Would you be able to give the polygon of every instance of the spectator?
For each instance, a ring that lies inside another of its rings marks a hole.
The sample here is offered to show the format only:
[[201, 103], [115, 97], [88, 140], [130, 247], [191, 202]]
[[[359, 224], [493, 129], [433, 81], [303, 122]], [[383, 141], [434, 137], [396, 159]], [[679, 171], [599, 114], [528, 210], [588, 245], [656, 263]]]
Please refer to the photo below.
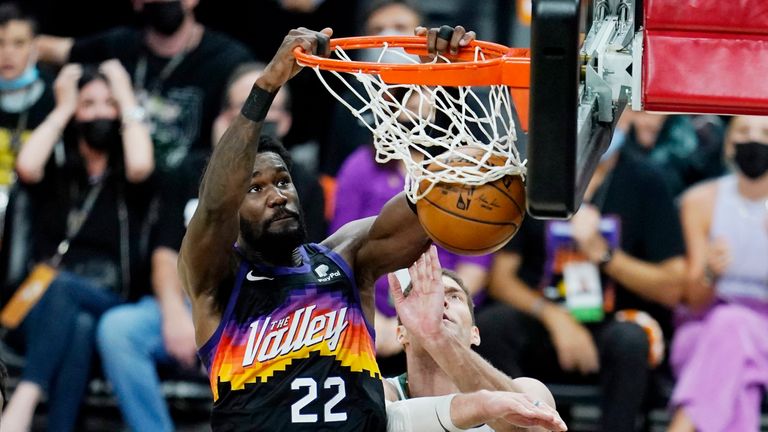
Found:
[[706, 122], [698, 121], [699, 130], [696, 128], [690, 116], [656, 114], [626, 110], [623, 117], [629, 117], [630, 128], [626, 137], [626, 148], [646, 158], [659, 169], [663, 178], [675, 198], [689, 186], [704, 179], [722, 174], [721, 153], [717, 147], [713, 149], [708, 140], [710, 134], [718, 132], [710, 130], [713, 125], [707, 125]]
[[[328, 154], [333, 154], [333, 158], [326, 159], [320, 170], [325, 174], [336, 177], [344, 161], [360, 146], [371, 142], [371, 132], [350, 113], [347, 108], [340, 104], [335, 104], [329, 130], [328, 146], [330, 146]], [[421, 20], [421, 14], [415, 3], [409, 0], [377, 0], [372, 2], [366, 11], [364, 18], [364, 27], [365, 35], [371, 36], [384, 35], [413, 35]], [[370, 49], [363, 52], [369, 61], [377, 61], [379, 50]], [[343, 95], [345, 99], [355, 105], [356, 97], [352, 92], [346, 91]], [[391, 58], [386, 58], [384, 62], [401, 60], [394, 54]], [[368, 121], [372, 124], [373, 120], [372, 115]], [[350, 85], [357, 85], [353, 81]], [[366, 112], [364, 116], [370, 114]]]
[[[645, 396], [650, 370], [649, 357], [656, 365], [662, 358], [661, 327], [668, 328], [669, 308], [678, 301], [684, 273], [683, 244], [678, 216], [669, 193], [660, 175], [646, 163], [630, 153], [614, 151], [600, 162], [586, 192], [584, 204], [570, 222], [528, 219], [507, 247], [496, 255], [489, 284], [489, 295], [500, 302], [479, 313], [478, 323], [485, 340], [478, 351], [511, 377], [526, 375], [546, 381], [584, 381], [575, 372], [585, 375], [598, 374], [602, 389], [602, 430], [616, 432], [633, 430]], [[646, 321], [650, 339], [643, 327], [632, 321]]]
[[118, 58], [130, 73], [142, 107], [126, 114], [140, 119], [147, 115], [152, 127], [152, 136], [158, 168], [163, 173], [177, 168], [187, 159], [196, 157], [193, 153], [209, 154], [212, 123], [218, 113], [228, 77], [239, 64], [251, 59], [249, 52], [243, 45], [226, 36], [205, 28], [196, 21], [193, 12], [198, 0], [136, 0], [133, 6], [146, 25], [142, 31], [129, 28], [118, 28], [93, 36], [74, 40], [70, 38], [41, 37], [40, 56], [42, 60], [60, 64], [67, 61], [82, 62], [97, 62], [112, 58]]
[[[34, 39], [36, 35], [36, 21], [29, 15], [23, 13], [15, 3], [0, 4], [0, 225], [2, 234], [0, 252], [0, 284], [5, 287], [17, 284], [26, 272], [15, 258], [25, 255], [28, 240], [22, 230], [13, 222], [18, 218], [26, 217], [14, 202], [20, 188], [14, 187], [16, 175], [14, 169], [15, 159], [22, 144], [53, 108], [54, 102], [51, 87], [51, 80], [38, 69], [35, 59]], [[0, 295], [0, 301], [6, 300], [4, 295]], [[13, 259], [10, 251], [13, 246]]]
[[[212, 27], [228, 33], [245, 43], [252, 51], [258, 60], [265, 61], [270, 59], [290, 29], [300, 27], [315, 29], [330, 27], [334, 29], [334, 38], [356, 36], [358, 24], [357, 19], [358, 1], [342, 0], [282, 0], [229, 2], [230, 7], [223, 7], [220, 0], [202, 1], [197, 11], [199, 17]], [[291, 82], [292, 96], [291, 113], [296, 126], [282, 140], [290, 151], [295, 162], [303, 164], [313, 174], [328, 160], [334, 160], [332, 143], [328, 139], [331, 114], [336, 101], [311, 72], [294, 77]]]
[[20, 179], [30, 190], [35, 230], [33, 257], [37, 263], [50, 262], [57, 272], [39, 301], [31, 308], [18, 329], [24, 336], [26, 347], [26, 362], [19, 384], [9, 402], [2, 428], [2, 432], [29, 430], [36, 405], [44, 393], [48, 393], [50, 430], [72, 430], [87, 383], [94, 336], [82, 337], [82, 316], [92, 323], [106, 310], [122, 302], [138, 287], [145, 286], [146, 260], [140, 252], [153, 190], [148, 180], [153, 170], [152, 144], [147, 126], [127, 114], [137, 106], [127, 73], [115, 59], [101, 64], [98, 72], [73, 64], [64, 67], [55, 83], [56, 107], [33, 133], [20, 152], [16, 166]]
[[688, 265], [688, 283], [683, 300], [689, 309], [681, 313], [671, 351], [671, 364], [678, 378], [671, 404], [676, 411], [669, 431], [756, 431], [760, 429], [760, 406], [764, 389], [768, 384], [768, 335], [765, 331], [768, 319], [768, 206], [768, 117], [734, 117], [725, 141], [725, 154], [737, 169], [732, 173], [692, 188], [683, 195], [681, 214], [687, 246]]
[[53, 96], [50, 86], [42, 76], [36, 64], [34, 52], [34, 41], [36, 34], [36, 23], [32, 17], [24, 14], [15, 3], [0, 4], [0, 185], [7, 186], [13, 183], [15, 158], [23, 142], [35, 127], [41, 123], [53, 107]]
[[[396, 160], [386, 164], [378, 164], [374, 158], [374, 149], [370, 144], [356, 150], [344, 163], [339, 173], [335, 214], [331, 224], [331, 233], [350, 221], [378, 214], [388, 200], [403, 190], [405, 179], [404, 166]], [[385, 278], [381, 278], [375, 283], [376, 315], [375, 325], [377, 336], [376, 341], [377, 355], [382, 359], [396, 355], [402, 351], [402, 346], [396, 341], [395, 332], [397, 326], [394, 307]], [[439, 248], [440, 258], [444, 268], [455, 270], [466, 284], [472, 296], [480, 296], [486, 282], [487, 270], [491, 260], [491, 256], [473, 257], [460, 256]], [[387, 372], [386, 368], [400, 368], [399, 363], [393, 359], [394, 364], [390, 366], [383, 360], [380, 365]]]

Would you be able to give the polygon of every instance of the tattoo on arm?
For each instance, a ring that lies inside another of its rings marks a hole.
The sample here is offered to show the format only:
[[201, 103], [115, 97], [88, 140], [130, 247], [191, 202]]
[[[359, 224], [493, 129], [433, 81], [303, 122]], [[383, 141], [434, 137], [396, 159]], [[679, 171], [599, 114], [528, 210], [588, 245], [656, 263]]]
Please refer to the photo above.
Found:
[[199, 192], [199, 206], [189, 225], [182, 247], [180, 265], [187, 290], [194, 296], [211, 292], [226, 273], [230, 265], [228, 252], [238, 235], [237, 213], [246, 194], [258, 148], [259, 137], [264, 118], [274, 95], [255, 85], [241, 115], [235, 118], [216, 147], [206, 169]]

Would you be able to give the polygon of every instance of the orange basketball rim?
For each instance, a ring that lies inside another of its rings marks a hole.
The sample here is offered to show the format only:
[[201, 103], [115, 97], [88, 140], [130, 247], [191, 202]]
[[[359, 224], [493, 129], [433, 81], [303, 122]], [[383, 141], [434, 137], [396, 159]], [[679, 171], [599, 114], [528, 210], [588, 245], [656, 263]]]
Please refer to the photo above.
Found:
[[[474, 40], [465, 47], [461, 47], [456, 55], [444, 54], [450, 62], [432, 62], [417, 64], [398, 64], [354, 61], [322, 57], [305, 52], [300, 46], [293, 51], [295, 56], [300, 65], [338, 72], [376, 74], [387, 84], [441, 85], [451, 87], [505, 85], [509, 87], [523, 130], [527, 131], [528, 125], [530, 81], [530, 50], [523, 48], [511, 48], [496, 43]], [[331, 39], [329, 48], [332, 52], [338, 48], [349, 50], [387, 47], [392, 48], [402, 48], [409, 54], [420, 56], [429, 56], [426, 46], [426, 36], [363, 36]]]

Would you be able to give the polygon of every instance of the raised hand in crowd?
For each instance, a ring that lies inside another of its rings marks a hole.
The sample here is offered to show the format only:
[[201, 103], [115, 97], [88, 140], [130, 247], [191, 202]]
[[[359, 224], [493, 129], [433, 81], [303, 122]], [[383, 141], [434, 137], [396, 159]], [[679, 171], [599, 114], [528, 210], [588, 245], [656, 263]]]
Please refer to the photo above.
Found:
[[133, 89], [131, 78], [128, 73], [122, 65], [119, 60], [113, 59], [101, 63], [98, 70], [102, 74], [106, 77], [114, 98], [123, 113], [137, 106], [137, 101]]

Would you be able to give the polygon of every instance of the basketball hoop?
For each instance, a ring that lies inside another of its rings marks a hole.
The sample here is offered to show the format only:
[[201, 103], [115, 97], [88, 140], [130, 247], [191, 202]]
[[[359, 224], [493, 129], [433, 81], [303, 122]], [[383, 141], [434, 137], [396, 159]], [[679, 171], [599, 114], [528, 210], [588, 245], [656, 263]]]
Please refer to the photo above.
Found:
[[[416, 56], [428, 56], [425, 37], [408, 37], [375, 36], [334, 39], [330, 42], [331, 58], [324, 58], [304, 52], [300, 47], [294, 51], [298, 63], [313, 69], [328, 91], [373, 133], [377, 163], [400, 160], [405, 163], [407, 174], [405, 190], [410, 200], [415, 202], [428, 194], [436, 183], [456, 183], [478, 185], [497, 180], [509, 174], [525, 175], [525, 165], [516, 146], [516, 133], [513, 117], [513, 98], [524, 122], [527, 117], [527, 97], [530, 61], [526, 50], [514, 50], [495, 43], [475, 41], [460, 49], [457, 55], [437, 56], [432, 62], [422, 63]], [[382, 50], [375, 62], [352, 61], [347, 50], [374, 48]], [[351, 93], [354, 101], [345, 100], [326, 80], [320, 70], [330, 71]], [[457, 148], [478, 147], [482, 152], [457, 152]], [[500, 165], [489, 162], [493, 156], [501, 156], [505, 163]], [[358, 85], [352, 85], [342, 73], [351, 75]], [[394, 55], [403, 63], [384, 62]]]

